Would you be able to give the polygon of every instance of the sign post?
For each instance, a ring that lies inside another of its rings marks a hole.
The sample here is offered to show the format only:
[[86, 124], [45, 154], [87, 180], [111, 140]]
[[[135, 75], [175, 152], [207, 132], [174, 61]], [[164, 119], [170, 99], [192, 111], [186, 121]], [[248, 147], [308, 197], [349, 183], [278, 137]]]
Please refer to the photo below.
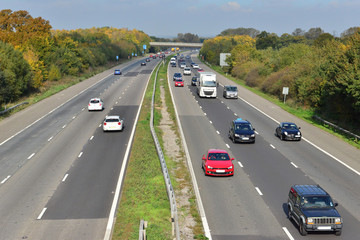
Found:
[[283, 91], [282, 92], [284, 96], [284, 105], [286, 100], [286, 95], [288, 95], [289, 89], [289, 87], [283, 87]]

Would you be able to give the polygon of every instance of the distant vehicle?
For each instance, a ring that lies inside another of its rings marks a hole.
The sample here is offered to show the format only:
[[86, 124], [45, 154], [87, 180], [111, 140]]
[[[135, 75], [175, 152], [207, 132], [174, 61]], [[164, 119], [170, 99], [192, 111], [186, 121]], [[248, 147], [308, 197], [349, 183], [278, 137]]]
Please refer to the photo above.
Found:
[[122, 74], [120, 69], [115, 69], [114, 71], [114, 75], [121, 75]]
[[150, 62], [150, 58], [146, 58], [146, 62]]
[[104, 105], [103, 101], [99, 98], [94, 98], [90, 99], [90, 100], [88, 104], [88, 111], [93, 111], [98, 110], [102, 111], [104, 109]]
[[176, 65], [177, 67], [176, 62], [172, 62], [174, 63], [170, 63], [171, 67], [176, 67]]
[[146, 66], [146, 62], [141, 62], [141, 66]]
[[170, 63], [176, 63], [176, 59], [177, 58], [173, 57], [170, 59]]
[[288, 218], [293, 220], [299, 227], [299, 231], [302, 236], [306, 236], [309, 231], [324, 231], [328, 232], [331, 231], [335, 233], [335, 235], [340, 236], [342, 232], [343, 220], [336, 209], [339, 203], [334, 203], [329, 194], [322, 188], [318, 185], [292, 185], [288, 195], [287, 208], [288, 206]]
[[195, 69], [199, 69], [199, 65], [198, 64], [194, 64], [191, 66]]
[[184, 87], [184, 82], [182, 78], [180, 79], [176, 79], [175, 82], [175, 87]]
[[185, 68], [186, 66], [186, 64], [183, 60], [180, 64], [181, 69], [182, 68]]
[[106, 117], [103, 122], [103, 131], [122, 131], [124, 127], [124, 120], [119, 117], [120, 116], [107, 116]]
[[174, 81], [180, 79], [182, 79], [182, 77], [181, 73], [174, 73], [173, 78]]
[[194, 86], [198, 85], [197, 84], [198, 78], [199, 77], [193, 76], [191, 81], [191, 85]]
[[209, 149], [206, 155], [203, 155], [202, 160], [202, 167], [204, 171], [205, 175], [220, 176], [233, 176], [234, 174], [234, 164], [231, 162], [235, 159], [234, 158], [230, 158], [229, 154], [224, 150], [218, 149]]
[[157, 58], [156, 55], [153, 55], [153, 59], [156, 59]]
[[238, 97], [238, 90], [236, 86], [229, 85], [225, 85], [223, 91], [223, 97], [226, 98], [233, 98], [237, 99]]
[[198, 68], [198, 72], [204, 72], [204, 69], [200, 68]]
[[187, 67], [185, 67], [183, 73], [185, 75], [191, 75], [191, 68]]
[[240, 142], [248, 142], [255, 143], [255, 128], [253, 128], [250, 122], [246, 120], [240, 119], [242, 118], [238, 118], [230, 122], [229, 134], [228, 135], [230, 139], [231, 139], [233, 143]]
[[193, 67], [193, 65], [196, 63], [192, 62], [191, 62], [190, 66]]
[[294, 123], [290, 122], [281, 122], [275, 131], [276, 136], [280, 138], [280, 140], [295, 140], [300, 141], [302, 136], [302, 135], [300, 131], [300, 127], [296, 127], [298, 126]]
[[216, 74], [211, 72], [200, 72], [199, 75], [199, 82], [197, 86], [197, 94], [201, 97], [211, 97], [216, 98], [217, 96], [217, 85]]

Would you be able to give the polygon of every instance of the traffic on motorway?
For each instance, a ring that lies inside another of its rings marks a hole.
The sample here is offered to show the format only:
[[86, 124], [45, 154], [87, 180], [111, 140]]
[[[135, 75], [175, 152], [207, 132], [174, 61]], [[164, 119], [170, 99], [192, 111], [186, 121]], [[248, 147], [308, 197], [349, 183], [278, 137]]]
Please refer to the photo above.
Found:
[[[256, 235], [258, 240], [269, 236], [269, 239], [293, 239], [300, 235], [315, 239], [320, 236], [324, 236], [328, 239], [342, 235], [342, 239], [356, 239], [357, 233], [358, 215], [348, 210], [349, 206], [356, 206], [356, 201], [352, 202], [345, 208], [338, 201], [334, 201], [325, 188], [329, 189], [336, 194], [336, 199], [342, 199], [344, 193], [349, 194], [355, 194], [351, 191], [346, 191], [347, 182], [341, 180], [333, 184], [328, 184], [334, 176], [329, 171], [340, 177], [349, 169], [327, 163], [323, 165], [319, 162], [329, 162], [336, 163], [324, 151], [307, 140], [302, 144], [298, 143], [304, 136], [292, 117], [276, 120], [244, 99], [236, 85], [223, 77], [213, 72], [205, 65], [192, 56], [177, 54], [177, 68], [174, 58], [168, 70], [172, 79], [181, 78], [185, 83], [186, 88], [181, 91], [172, 91], [174, 101], [184, 133], [184, 140], [189, 149], [190, 161], [194, 168], [194, 177], [200, 190], [207, 219], [208, 226], [212, 239], [220, 239], [228, 235], [241, 237], [246, 231], [234, 221], [242, 211], [228, 211], [222, 204], [214, 206], [214, 202], [229, 202], [227, 196], [234, 195], [238, 197], [233, 206], [227, 204], [226, 208], [240, 206], [250, 209], [256, 215], [259, 210], [255, 207], [240, 202], [254, 201], [258, 198], [244, 200], [244, 195], [237, 188], [241, 177], [237, 178], [238, 174], [246, 174], [257, 193], [262, 197], [266, 193], [263, 204], [270, 207], [269, 218], [274, 217], [279, 225], [280, 233], [270, 233], [259, 229], [249, 232]], [[203, 179], [197, 167], [199, 155], [202, 155], [201, 169], [204, 176], [223, 177], [228, 180]], [[192, 67], [191, 74], [185, 74], [183, 69]], [[274, 143], [274, 136], [283, 141], [287, 143]], [[229, 145], [227, 139], [234, 143], [243, 143], [239, 145]], [[262, 192], [256, 185], [264, 186]], [[255, 228], [250, 223], [244, 227]], [[258, 131], [252, 126], [255, 122]], [[288, 116], [282, 113], [278, 117]], [[347, 231], [341, 231], [345, 225]], [[227, 191], [229, 185], [234, 187]], [[267, 226], [273, 225], [266, 221]], [[238, 164], [233, 164], [235, 158]], [[231, 228], [228, 232], [223, 230]], [[355, 189], [358, 183], [354, 183]], [[228, 179], [229, 175], [233, 180]], [[216, 196], [211, 193], [216, 192]]]

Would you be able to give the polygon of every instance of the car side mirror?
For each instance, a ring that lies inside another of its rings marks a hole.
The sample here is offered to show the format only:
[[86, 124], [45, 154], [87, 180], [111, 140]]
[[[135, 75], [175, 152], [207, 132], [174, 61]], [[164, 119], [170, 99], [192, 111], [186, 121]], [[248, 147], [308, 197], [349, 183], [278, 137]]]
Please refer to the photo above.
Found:
[[301, 127], [298, 127], [298, 129], [301, 129]]
[[229, 159], [232, 161], [236, 159], [234, 158]]
[[255, 128], [252, 129], [255, 131]]
[[334, 206], [337, 207], [338, 205], [337, 201], [336, 203], [335, 201]]
[[202, 160], [206, 160], [205, 155], [203, 155], [202, 158]]

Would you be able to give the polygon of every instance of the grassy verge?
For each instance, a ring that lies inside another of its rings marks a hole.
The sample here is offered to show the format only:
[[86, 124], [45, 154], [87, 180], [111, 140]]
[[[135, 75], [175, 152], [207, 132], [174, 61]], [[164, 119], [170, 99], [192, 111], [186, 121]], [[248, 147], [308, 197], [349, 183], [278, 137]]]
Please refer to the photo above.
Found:
[[215, 66], [206, 64], [215, 71], [226, 77], [236, 83], [244, 87], [258, 95], [268, 100], [277, 105], [286, 111], [321, 129], [330, 133], [333, 135], [338, 137], [344, 141], [359, 149], [360, 149], [360, 142], [353, 138], [352, 138], [345, 134], [334, 129], [327, 125], [320, 122], [313, 118], [315, 112], [311, 109], [304, 109], [300, 107], [293, 106], [293, 104], [285, 104], [277, 98], [273, 96], [268, 95], [264, 93], [258, 89], [250, 87], [246, 85], [244, 80], [238, 79], [231, 76], [225, 73], [220, 66]]
[[[160, 164], [151, 134], [150, 129], [150, 112], [152, 92], [154, 83], [155, 71], [150, 80], [145, 96], [139, 119], [128, 165], [120, 202], [118, 209], [116, 222], [114, 228], [113, 239], [138, 239], [138, 229], [140, 220], [143, 219], [149, 223], [146, 232], [148, 239], [173, 239], [171, 233], [170, 208]], [[164, 150], [164, 146], [162, 136], [162, 130], [158, 127], [162, 117], [160, 110], [162, 106], [160, 95], [160, 87], [163, 87], [165, 91], [165, 100], [167, 108], [173, 122], [171, 128], [176, 132], [178, 144], [181, 144], [177, 127], [175, 113], [172, 103], [167, 82], [167, 64], [160, 66], [157, 84], [156, 86], [154, 120], [155, 130], [163, 150], [167, 166], [169, 170], [172, 184], [177, 196], [184, 187], [190, 190], [187, 194], [189, 207], [178, 208], [179, 221], [182, 221], [184, 217], [190, 216], [195, 220], [195, 224], [190, 227], [196, 239], [204, 239], [201, 219], [198, 214], [195, 196], [193, 192], [190, 176], [187, 170], [183, 152], [180, 153], [180, 158], [184, 161], [177, 161], [168, 156]], [[184, 169], [180, 171], [176, 169]]]

